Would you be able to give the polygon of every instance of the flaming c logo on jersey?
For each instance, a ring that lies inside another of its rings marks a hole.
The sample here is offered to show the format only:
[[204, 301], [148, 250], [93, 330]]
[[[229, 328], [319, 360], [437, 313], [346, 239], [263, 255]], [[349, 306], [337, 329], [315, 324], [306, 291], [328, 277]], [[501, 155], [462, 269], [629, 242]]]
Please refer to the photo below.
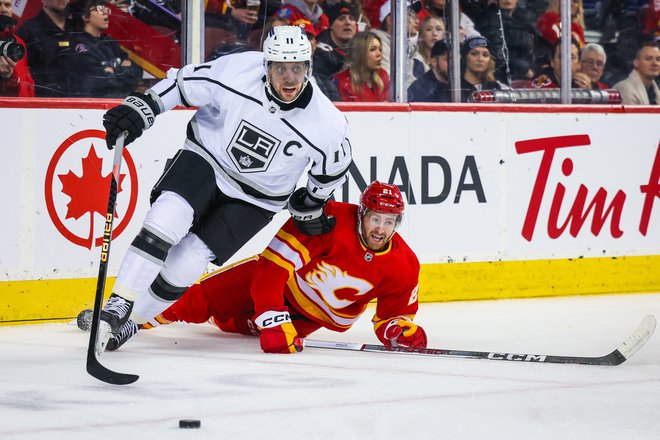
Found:
[[[46, 174], [44, 194], [48, 213], [54, 225], [63, 237], [75, 244], [89, 249], [102, 245], [104, 233], [105, 217], [107, 213], [109, 188], [112, 177], [112, 151], [105, 149], [105, 132], [100, 130], [84, 130], [70, 136], [58, 147], [50, 161]], [[123, 167], [127, 172], [120, 174], [115, 216], [119, 221], [114, 227], [113, 238], [119, 236], [129, 223], [136, 206], [138, 191], [137, 171], [133, 159], [125, 148], [123, 154]]]

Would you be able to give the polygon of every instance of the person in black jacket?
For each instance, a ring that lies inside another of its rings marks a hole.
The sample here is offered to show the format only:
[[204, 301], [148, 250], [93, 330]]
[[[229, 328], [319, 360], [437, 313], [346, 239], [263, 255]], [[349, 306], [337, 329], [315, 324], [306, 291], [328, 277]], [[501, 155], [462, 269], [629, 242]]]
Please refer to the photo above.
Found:
[[320, 32], [317, 38], [318, 42], [313, 60], [314, 66], [313, 74], [317, 84], [331, 101], [341, 101], [340, 97], [332, 76], [345, 69], [346, 58], [348, 51], [348, 44], [356, 33], [357, 27], [356, 21], [357, 19], [355, 7], [350, 3], [340, 1], [336, 3], [324, 6], [324, 10], [329, 19], [330, 27]]
[[72, 34], [71, 41], [72, 45], [67, 57], [71, 76], [70, 96], [101, 97], [121, 97], [135, 91], [142, 76], [142, 69], [131, 61], [116, 41], [103, 33], [108, 28], [111, 11], [108, 7], [105, 0], [88, 0], [83, 3], [81, 15], [83, 31]]
[[414, 81], [408, 89], [408, 102], [451, 102], [451, 90], [449, 85], [448, 72], [448, 49], [445, 41], [437, 41], [431, 49], [431, 56], [430, 61], [431, 69], [425, 73], [418, 79]]
[[[507, 83], [509, 77], [513, 80], [532, 79], [533, 71], [535, 48], [538, 36], [529, 13], [516, 7], [518, 0], [500, 0], [495, 4], [491, 5], [484, 15], [476, 23], [477, 30], [489, 41], [496, 63], [495, 75], [498, 80]], [[504, 46], [508, 51], [508, 67], [505, 55]], [[499, 11], [501, 11], [501, 24], [500, 20]], [[504, 39], [502, 33], [502, 24], [503, 29]]]
[[39, 97], [68, 97], [69, 69], [64, 60], [66, 51], [70, 48], [69, 31], [70, 27], [69, 10], [69, 0], [42, 0], [42, 10], [35, 16], [25, 21], [15, 33], [26, 43], [27, 51], [28, 66], [35, 83], [35, 94]]
[[500, 90], [502, 87], [500, 83], [496, 81], [494, 75], [495, 65], [493, 51], [487, 39], [481, 36], [466, 39], [461, 48], [461, 102], [469, 102], [471, 96], [474, 92], [486, 90]]

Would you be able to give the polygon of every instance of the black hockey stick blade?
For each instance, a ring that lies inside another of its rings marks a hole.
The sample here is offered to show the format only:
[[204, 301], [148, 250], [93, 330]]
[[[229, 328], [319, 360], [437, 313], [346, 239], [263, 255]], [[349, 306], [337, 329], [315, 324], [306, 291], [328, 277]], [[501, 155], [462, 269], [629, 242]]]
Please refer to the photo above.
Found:
[[106, 279], [112, 233], [112, 228], [119, 182], [121, 165], [125, 135], [123, 134], [118, 137], [115, 147], [112, 175], [110, 186], [108, 205], [105, 224], [95, 299], [87, 353], [86, 369], [89, 374], [99, 380], [110, 384], [123, 385], [135, 382], [140, 377], [132, 374], [126, 374], [112, 371], [103, 366], [99, 361], [96, 354], [96, 346], [98, 335], [102, 305]]
[[612, 352], [599, 357], [566, 356], [558, 355], [521, 354], [514, 353], [473, 351], [427, 348], [389, 347], [383, 345], [333, 342], [320, 341], [304, 339], [304, 347], [385, 353], [411, 355], [459, 358], [525, 362], [536, 363], [573, 364], [608, 366], [616, 366], [626, 361], [646, 343], [652, 335], [656, 326], [656, 318], [652, 315], [647, 315], [629, 337]]

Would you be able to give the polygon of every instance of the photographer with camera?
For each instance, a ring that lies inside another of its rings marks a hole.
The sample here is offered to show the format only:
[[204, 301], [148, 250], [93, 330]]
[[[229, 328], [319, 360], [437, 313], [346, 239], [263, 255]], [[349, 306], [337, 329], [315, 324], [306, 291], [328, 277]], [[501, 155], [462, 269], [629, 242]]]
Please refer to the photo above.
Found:
[[64, 54], [70, 47], [69, 35], [70, 19], [69, 0], [41, 0], [42, 8], [38, 14], [24, 21], [17, 31], [17, 35], [26, 43], [29, 69], [35, 83], [35, 92], [38, 97], [68, 97], [69, 77], [69, 67], [64, 62]]
[[0, 96], [9, 96], [34, 97], [34, 82], [28, 69], [25, 43], [18, 37], [14, 33], [14, 26], [17, 21], [12, 17], [13, 5], [12, 0], [0, 0]]
[[143, 73], [141, 68], [130, 60], [127, 53], [121, 49], [117, 41], [106, 34], [112, 10], [108, 8], [106, 0], [79, 0], [81, 4], [80, 12], [74, 16], [74, 26], [82, 32], [71, 32], [71, 49], [67, 52], [65, 60], [70, 69], [70, 77], [69, 96], [100, 97], [123, 97], [136, 90]]

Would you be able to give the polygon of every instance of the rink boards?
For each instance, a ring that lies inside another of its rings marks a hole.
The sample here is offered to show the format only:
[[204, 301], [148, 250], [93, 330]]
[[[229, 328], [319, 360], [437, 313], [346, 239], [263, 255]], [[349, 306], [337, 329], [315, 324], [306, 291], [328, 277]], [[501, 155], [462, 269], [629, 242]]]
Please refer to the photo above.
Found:
[[[373, 178], [400, 185], [409, 205], [401, 232], [421, 260], [420, 300], [433, 301], [624, 292], [658, 292], [660, 285], [660, 111], [652, 108], [428, 105], [343, 105], [355, 160], [346, 185], [336, 193], [338, 200], [356, 202], [360, 189]], [[101, 120], [104, 109], [118, 101], [48, 101], [30, 101], [0, 100], [0, 121], [4, 142], [0, 181], [5, 214], [0, 221], [0, 323], [61, 319], [70, 317], [93, 301], [112, 154], [105, 148]], [[161, 114], [153, 127], [125, 151], [109, 274], [114, 277], [122, 256], [139, 228], [148, 206], [149, 192], [170, 156], [182, 145], [192, 111], [182, 110]], [[259, 253], [287, 216], [281, 212], [271, 225], [239, 252], [235, 260]]]

